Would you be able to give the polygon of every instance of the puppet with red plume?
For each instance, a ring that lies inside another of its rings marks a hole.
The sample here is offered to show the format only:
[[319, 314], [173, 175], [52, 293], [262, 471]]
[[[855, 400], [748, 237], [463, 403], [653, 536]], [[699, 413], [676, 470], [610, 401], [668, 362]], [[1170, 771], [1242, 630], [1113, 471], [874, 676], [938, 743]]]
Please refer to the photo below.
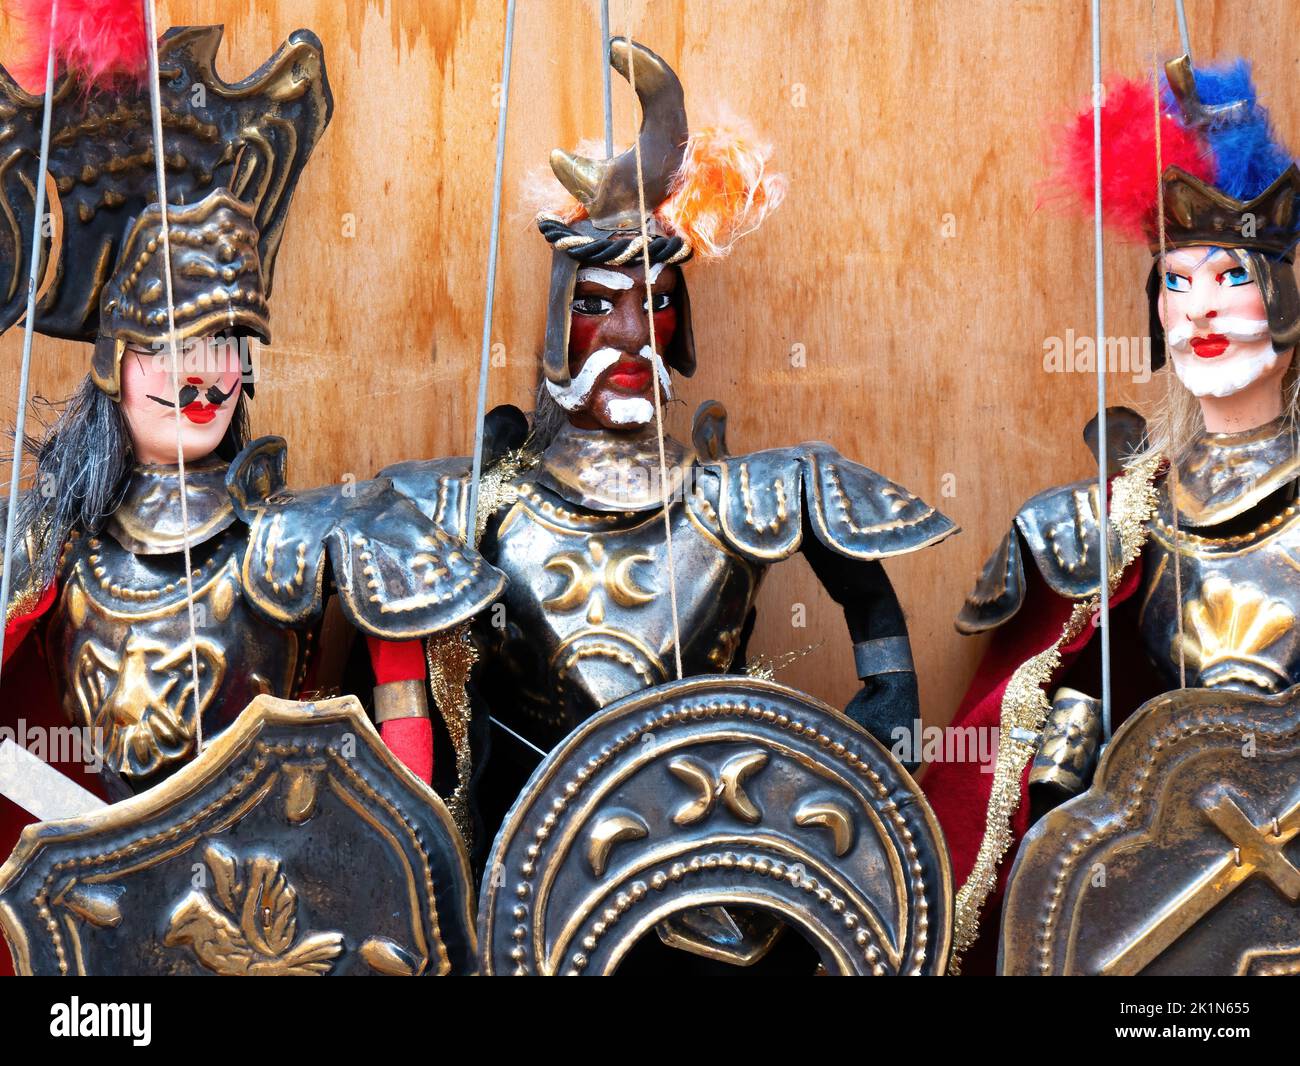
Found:
[[[1292, 260], [1300, 226], [1300, 173], [1274, 134], [1243, 59], [1196, 69], [1185, 55], [1167, 64], [1164, 79], [1108, 82], [1101, 110], [1101, 207], [1103, 223], [1123, 239], [1145, 242], [1153, 256], [1148, 283], [1151, 370], [1173, 362], [1150, 419], [1112, 408], [1106, 463], [1111, 471], [1109, 530], [1113, 721], [1118, 725], [1158, 693], [1185, 687], [1274, 691], [1300, 680], [1300, 661], [1291, 651], [1300, 602], [1291, 567], [1273, 565], [1269, 553], [1294, 551], [1297, 480], [1295, 344], [1300, 337], [1300, 302]], [[991, 633], [993, 639], [951, 727], [963, 735], [998, 734], [997, 763], [945, 762], [932, 766], [924, 781], [951, 848], [958, 893], [955, 951], [967, 972], [992, 971], [1007, 870], [1032, 822], [1053, 806], [1089, 787], [1102, 738], [1098, 643], [1083, 611], [1100, 596], [1096, 467], [1088, 480], [1046, 490], [1023, 505], [956, 619], [960, 633]], [[1236, 650], [1204, 654], [1180, 629], [1213, 608], [1215, 583], [1266, 593], [1277, 627], [1259, 647], [1253, 674]], [[1090, 219], [1095, 201], [1093, 111], [1089, 107], [1057, 132], [1051, 189]]]

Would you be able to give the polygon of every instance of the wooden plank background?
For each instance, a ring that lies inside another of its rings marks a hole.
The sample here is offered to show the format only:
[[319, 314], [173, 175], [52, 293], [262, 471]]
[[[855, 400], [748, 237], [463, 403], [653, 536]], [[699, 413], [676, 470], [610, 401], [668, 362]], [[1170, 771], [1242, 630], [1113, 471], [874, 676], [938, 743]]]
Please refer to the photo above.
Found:
[[[660, 52], [682, 76], [692, 122], [745, 115], [770, 142], [791, 189], [784, 207], [725, 263], [688, 268], [701, 370], [682, 387], [669, 426], [683, 437], [697, 403], [715, 397], [728, 404], [733, 451], [824, 439], [939, 505], [965, 528], [961, 537], [889, 567], [909, 612], [927, 721], [947, 721], [974, 668], [981, 644], [953, 632], [952, 616], [1018, 503], [1043, 487], [1086, 475], [1090, 459], [1078, 436], [1096, 395], [1092, 376], [1043, 372], [1046, 338], [1092, 332], [1091, 225], [1038, 206], [1044, 123], [1086, 100], [1091, 73], [1086, 0], [612, 0], [612, 22]], [[290, 438], [290, 481], [301, 486], [372, 472], [396, 459], [464, 453], [470, 448], [486, 256], [504, 0], [173, 0], [159, 3], [160, 26], [225, 21], [220, 71], [231, 82], [253, 71], [295, 27], [311, 27], [324, 41], [336, 115], [301, 183], [280, 256], [273, 305], [274, 347], [263, 357], [253, 428]], [[519, 0], [501, 262], [494, 335], [507, 361], [491, 373], [491, 400], [530, 406], [542, 333], [548, 257], [522, 196], [525, 174], [544, 168], [548, 150], [602, 134], [597, 5], [591, 0]], [[856, 688], [842, 619], [800, 559], [773, 570], [763, 590], [755, 650], [773, 655], [819, 643], [780, 679], [839, 704]], [[1188, 0], [1196, 56], [1251, 54], [1264, 98], [1285, 136], [1300, 122], [1300, 57], [1290, 39], [1290, 0]], [[1158, 34], [1150, 0], [1112, 0], [1104, 5], [1106, 67], [1134, 76], [1178, 50], [1172, 0], [1157, 0]], [[1111, 243], [1105, 256], [1110, 334], [1133, 337], [1144, 332], [1145, 251]], [[33, 361], [36, 393], [64, 397], [87, 368], [90, 349], [38, 338]], [[22, 331], [0, 339], [0, 425], [12, 425]], [[632, 93], [615, 77], [616, 130], [625, 141], [638, 121]], [[1164, 386], [1159, 377], [1142, 389], [1120, 374], [1109, 381], [1116, 399], [1142, 402]], [[0, 61], [14, 52], [17, 30], [0, 23]], [[806, 628], [794, 628], [795, 604], [806, 605]]]

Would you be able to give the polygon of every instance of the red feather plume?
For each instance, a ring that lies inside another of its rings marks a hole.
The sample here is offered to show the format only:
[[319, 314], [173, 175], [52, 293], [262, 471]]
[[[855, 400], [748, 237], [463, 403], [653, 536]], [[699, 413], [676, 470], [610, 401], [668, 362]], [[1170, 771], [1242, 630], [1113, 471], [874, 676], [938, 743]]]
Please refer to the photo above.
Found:
[[[57, 19], [53, 28], [56, 74], [66, 71], [86, 87], [108, 86], [125, 81], [144, 81], [147, 77], [147, 41], [141, 0], [58, 0]], [[12, 75], [28, 92], [44, 93], [47, 59], [51, 33], [51, 0], [7, 0], [10, 14], [26, 28], [22, 38], [22, 51], [9, 68]]]
[[[1142, 241], [1153, 228], [1156, 211], [1157, 165], [1154, 108], [1151, 83], [1138, 80], [1120, 80], [1107, 83], [1101, 122], [1102, 213], [1104, 222], [1125, 236]], [[1093, 113], [1090, 107], [1061, 128], [1056, 136], [1052, 188], [1063, 191], [1089, 214], [1094, 208], [1094, 166]], [[1184, 127], [1162, 109], [1160, 121], [1160, 167], [1177, 165], [1202, 180], [1213, 181], [1215, 166], [1207, 143]]]

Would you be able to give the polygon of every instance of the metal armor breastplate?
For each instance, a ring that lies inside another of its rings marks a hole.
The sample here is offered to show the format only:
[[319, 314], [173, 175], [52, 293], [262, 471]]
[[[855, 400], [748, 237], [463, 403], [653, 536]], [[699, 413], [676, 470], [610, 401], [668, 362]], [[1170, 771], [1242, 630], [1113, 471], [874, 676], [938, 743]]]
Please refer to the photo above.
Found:
[[50, 622], [51, 651], [63, 706], [73, 724], [99, 731], [96, 741], [108, 766], [140, 788], [194, 757], [196, 739], [193, 652], [197, 654], [199, 708], [205, 743], [223, 729], [259, 693], [289, 698], [296, 690], [309, 636], [300, 630], [271, 625], [249, 607], [243, 592], [243, 568], [249, 527], [233, 519], [221, 480], [225, 467], [197, 470], [188, 478], [191, 527], [218, 531], [190, 549], [197, 639], [190, 643], [183, 553], [173, 549], [171, 525], [150, 512], [155, 504], [169, 512], [175, 496], [162, 478], [139, 472], [106, 535], [75, 537], [61, 562], [61, 592]]
[[[663, 517], [660, 509], [611, 513], [579, 507], [530, 480], [518, 485], [519, 498], [500, 520], [494, 564], [507, 575], [501, 656], [518, 687], [520, 726], [535, 743], [552, 745], [595, 710], [627, 694], [674, 677], [672, 612], [667, 584], [668, 556]], [[673, 559], [675, 563], [683, 672], [685, 676], [725, 672], [735, 655], [762, 571], [727, 549], [696, 511], [679, 503], [671, 509]]]
[[1183, 636], [1179, 638], [1170, 489], [1166, 482], [1144, 554], [1143, 598], [1139, 623], [1146, 648], [1171, 688], [1178, 686], [1180, 645], [1189, 687], [1215, 687], [1248, 692], [1276, 692], [1300, 681], [1300, 508], [1282, 489], [1296, 467], [1289, 431], [1270, 438], [1266, 427], [1246, 434], [1211, 434], [1201, 439], [1184, 465], [1176, 490], [1179, 513], [1178, 554], [1181, 568]]

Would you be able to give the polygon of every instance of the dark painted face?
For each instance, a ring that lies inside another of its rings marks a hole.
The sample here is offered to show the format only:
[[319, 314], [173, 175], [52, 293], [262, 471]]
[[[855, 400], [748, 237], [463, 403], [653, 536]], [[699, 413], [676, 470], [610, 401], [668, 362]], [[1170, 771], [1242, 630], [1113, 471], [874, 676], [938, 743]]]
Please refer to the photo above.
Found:
[[[668, 374], [662, 360], [650, 360], [650, 314], [647, 305], [644, 267], [639, 264], [625, 267], [584, 267], [579, 270], [572, 300], [568, 356], [571, 384], [565, 389], [552, 388], [552, 393], [568, 412], [571, 423], [580, 428], [626, 430], [644, 427], [654, 421], [654, 382], [659, 376], [661, 403], [672, 397]], [[652, 266], [655, 352], [662, 353], [670, 347], [677, 327], [676, 293], [680, 275], [677, 266]]]

